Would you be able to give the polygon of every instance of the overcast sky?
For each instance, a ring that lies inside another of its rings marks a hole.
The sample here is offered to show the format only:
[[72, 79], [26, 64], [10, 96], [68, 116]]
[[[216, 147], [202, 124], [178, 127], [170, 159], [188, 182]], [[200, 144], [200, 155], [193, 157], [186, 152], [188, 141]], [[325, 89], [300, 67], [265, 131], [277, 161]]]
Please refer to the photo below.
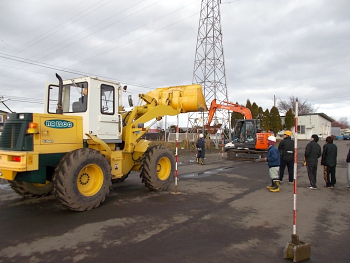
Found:
[[[1, 0], [0, 6], [0, 96], [11, 99], [5, 103], [15, 112], [43, 112], [44, 86], [46, 81], [56, 82], [55, 73], [59, 74], [65, 79], [88, 75], [111, 78], [128, 84], [128, 89], [134, 93], [146, 93], [154, 88], [190, 84], [192, 80], [201, 1], [187, 0], [100, 0], [69, 1], [39, 0]], [[274, 94], [277, 99], [286, 100], [291, 96], [306, 100], [320, 111], [334, 118], [347, 117], [350, 121], [350, 0], [238, 0], [234, 1], [222, 0], [221, 9], [221, 20], [228, 96], [230, 101], [245, 104], [248, 98], [264, 109], [273, 107]], [[49, 67], [58, 67], [81, 72], [79, 75], [57, 70]], [[44, 63], [45, 67], [35, 66], [37, 62]], [[7, 110], [4, 106], [0, 104], [0, 110]], [[30, 63], [18, 62], [24, 60]]]

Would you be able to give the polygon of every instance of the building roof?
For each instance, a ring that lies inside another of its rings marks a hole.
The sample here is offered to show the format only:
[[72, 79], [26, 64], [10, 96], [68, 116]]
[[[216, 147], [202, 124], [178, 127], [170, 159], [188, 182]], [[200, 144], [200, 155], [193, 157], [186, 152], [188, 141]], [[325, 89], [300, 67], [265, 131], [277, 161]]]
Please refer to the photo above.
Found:
[[0, 114], [8, 114], [9, 112], [4, 111], [0, 110]]
[[[322, 117], [331, 122], [337, 121], [336, 120], [323, 113], [311, 113], [309, 114], [299, 114], [298, 117], [301, 116], [307, 116], [314, 115], [318, 115]], [[280, 116], [284, 118], [286, 117], [284, 116]]]
[[305, 116], [314, 115], [318, 115], [331, 122], [333, 122], [336, 120], [323, 113], [311, 113], [309, 114], [301, 114], [298, 116]]

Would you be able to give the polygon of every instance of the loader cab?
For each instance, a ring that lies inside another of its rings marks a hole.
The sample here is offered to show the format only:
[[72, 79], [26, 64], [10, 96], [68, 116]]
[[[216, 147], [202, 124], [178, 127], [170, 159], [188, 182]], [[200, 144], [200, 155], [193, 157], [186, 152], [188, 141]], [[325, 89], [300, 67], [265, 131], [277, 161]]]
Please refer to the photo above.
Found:
[[[121, 122], [121, 116], [118, 111], [121, 101], [121, 87], [119, 83], [99, 79], [95, 77], [84, 77], [63, 81], [61, 91], [60, 85], [49, 83], [46, 84], [45, 101], [45, 113], [50, 114], [57, 114], [60, 103], [62, 114], [68, 116], [82, 116], [82, 126], [84, 139], [87, 139], [86, 133], [95, 135], [107, 143], [121, 143], [121, 135], [122, 131]], [[60, 102], [60, 95], [62, 98]]]

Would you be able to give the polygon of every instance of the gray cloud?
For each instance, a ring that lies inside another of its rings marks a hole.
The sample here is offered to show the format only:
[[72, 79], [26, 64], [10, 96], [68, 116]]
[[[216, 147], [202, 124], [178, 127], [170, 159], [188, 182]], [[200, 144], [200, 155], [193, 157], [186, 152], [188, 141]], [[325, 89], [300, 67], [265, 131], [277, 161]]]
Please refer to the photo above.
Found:
[[[38, 61], [52, 65], [149, 86], [154, 87], [188, 84], [192, 83], [192, 78], [201, 1], [168, 1], [162, 0], [128, 1], [114, 0], [73, 2], [64, 0], [60, 1], [13, 1], [1, 1], [0, 53]], [[223, 41], [228, 92], [229, 100], [244, 104], [248, 98], [264, 108], [271, 108], [273, 104], [273, 96], [285, 100], [291, 95], [306, 99], [313, 105], [318, 105], [320, 111], [334, 117], [350, 116], [349, 97], [346, 92], [349, 88], [350, 42], [350, 2], [345, 0], [333, 1], [328, 0], [288, 1], [269, 0], [261, 1], [246, 0], [234, 1], [226, 0], [221, 6]], [[44, 99], [44, 81], [55, 81], [54, 70], [0, 58], [0, 75], [1, 95]], [[8, 105], [16, 111], [42, 111], [42, 105], [9, 101]], [[135, 94], [148, 92], [148, 89], [128, 85]], [[77, 75], [59, 71], [63, 78], [77, 77]]]

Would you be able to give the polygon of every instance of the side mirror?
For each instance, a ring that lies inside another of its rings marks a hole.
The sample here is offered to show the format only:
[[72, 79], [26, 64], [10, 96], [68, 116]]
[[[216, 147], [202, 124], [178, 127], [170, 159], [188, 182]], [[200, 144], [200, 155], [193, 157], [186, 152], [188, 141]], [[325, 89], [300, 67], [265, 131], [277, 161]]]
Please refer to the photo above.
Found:
[[128, 102], [130, 107], [133, 107], [133, 104], [132, 95], [128, 95]]

